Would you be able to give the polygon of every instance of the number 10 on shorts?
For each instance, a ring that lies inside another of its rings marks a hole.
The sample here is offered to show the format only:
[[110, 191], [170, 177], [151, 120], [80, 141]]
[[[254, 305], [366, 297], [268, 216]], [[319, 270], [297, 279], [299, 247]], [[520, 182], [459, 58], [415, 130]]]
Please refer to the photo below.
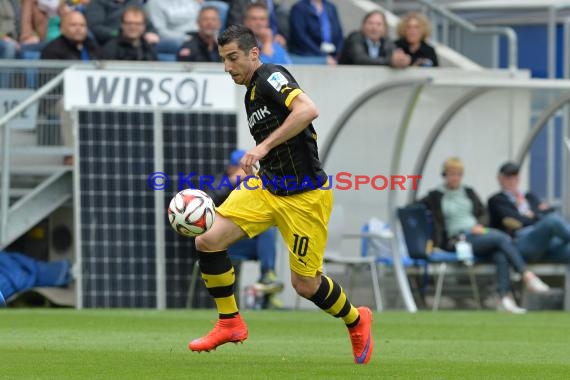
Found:
[[304, 257], [307, 253], [309, 241], [309, 237], [307, 236], [301, 236], [297, 234], [292, 234], [294, 235], [293, 252], [299, 256]]

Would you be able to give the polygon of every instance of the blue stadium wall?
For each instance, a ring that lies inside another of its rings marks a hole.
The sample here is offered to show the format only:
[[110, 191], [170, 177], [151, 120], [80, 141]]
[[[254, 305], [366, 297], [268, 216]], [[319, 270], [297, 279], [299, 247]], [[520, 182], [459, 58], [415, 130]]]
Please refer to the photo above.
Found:
[[[548, 78], [548, 31], [546, 25], [519, 25], [513, 27], [518, 36], [518, 60], [520, 69], [530, 69], [533, 78]], [[547, 154], [547, 133], [544, 129], [539, 135], [532, 146], [530, 158], [530, 188], [542, 197], [546, 196]], [[563, 29], [562, 25], [557, 25], [556, 32], [557, 37], [556, 54], [556, 78], [563, 78], [563, 65], [564, 43]], [[555, 155], [555, 197], [561, 197], [561, 176], [562, 152], [560, 144], [556, 144]], [[500, 42], [500, 67], [507, 68], [507, 45], [506, 40], [502, 38]], [[558, 117], [554, 119], [555, 129], [555, 140], [559, 142], [563, 135], [562, 120]]]

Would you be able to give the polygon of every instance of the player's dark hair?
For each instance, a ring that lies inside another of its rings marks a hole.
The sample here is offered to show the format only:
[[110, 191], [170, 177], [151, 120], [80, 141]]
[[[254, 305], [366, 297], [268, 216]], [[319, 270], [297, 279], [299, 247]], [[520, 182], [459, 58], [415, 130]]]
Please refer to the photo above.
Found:
[[257, 47], [258, 45], [257, 41], [252, 31], [248, 28], [242, 25], [231, 25], [226, 29], [218, 39], [218, 45], [222, 47], [232, 42], [236, 42], [239, 49], [243, 51], [247, 54], [253, 47]]

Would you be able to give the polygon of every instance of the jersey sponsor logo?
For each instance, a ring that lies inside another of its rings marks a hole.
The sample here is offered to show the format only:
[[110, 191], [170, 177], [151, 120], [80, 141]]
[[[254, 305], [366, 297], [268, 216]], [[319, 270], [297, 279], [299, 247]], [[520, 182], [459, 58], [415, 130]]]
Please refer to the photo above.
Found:
[[249, 116], [248, 123], [250, 129], [254, 127], [257, 122], [258, 122], [267, 116], [271, 115], [271, 112], [269, 111], [267, 106], [262, 107], [264, 108], [260, 108], [256, 110]]
[[289, 83], [282, 73], [278, 72], [276, 72], [271, 74], [269, 78], [267, 80], [270, 84], [276, 91], [280, 91], [282, 87], [287, 85]]

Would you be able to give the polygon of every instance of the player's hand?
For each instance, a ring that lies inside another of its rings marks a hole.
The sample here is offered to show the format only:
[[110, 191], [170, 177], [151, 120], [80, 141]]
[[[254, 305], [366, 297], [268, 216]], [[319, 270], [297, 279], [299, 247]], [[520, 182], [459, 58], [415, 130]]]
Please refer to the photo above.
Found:
[[246, 152], [240, 161], [240, 166], [243, 171], [248, 175], [255, 175], [254, 168], [256, 170], [257, 162], [267, 155], [268, 151], [263, 145], [259, 145], [254, 148]]

